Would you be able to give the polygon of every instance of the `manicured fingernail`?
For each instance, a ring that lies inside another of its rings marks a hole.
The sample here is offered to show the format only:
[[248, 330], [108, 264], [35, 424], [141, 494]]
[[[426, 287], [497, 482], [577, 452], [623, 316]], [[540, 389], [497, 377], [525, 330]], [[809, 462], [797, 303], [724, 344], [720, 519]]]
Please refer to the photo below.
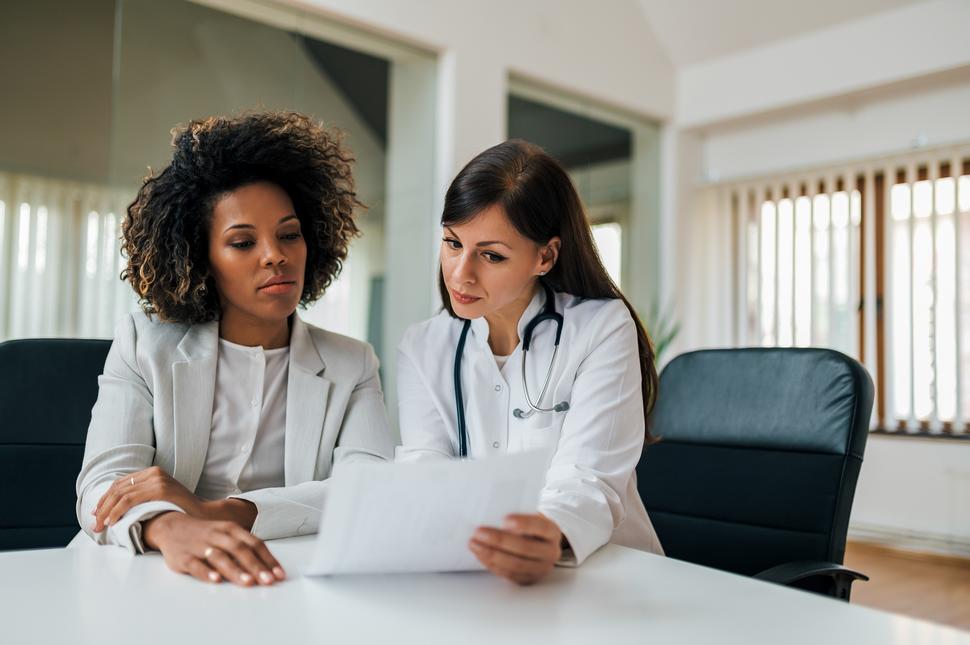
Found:
[[208, 577], [210, 581], [214, 583], [218, 583], [220, 579], [220, 576], [215, 572], [209, 572]]
[[253, 581], [253, 580], [252, 576], [247, 573], [242, 573], [240, 577], [241, 581], [247, 584]]
[[267, 571], [263, 571], [259, 573], [260, 580], [265, 584], [271, 584], [274, 580], [273, 576]]
[[273, 572], [277, 579], [282, 580], [286, 577], [285, 574], [284, 570], [280, 567], [279, 568], [278, 566], [273, 568]]

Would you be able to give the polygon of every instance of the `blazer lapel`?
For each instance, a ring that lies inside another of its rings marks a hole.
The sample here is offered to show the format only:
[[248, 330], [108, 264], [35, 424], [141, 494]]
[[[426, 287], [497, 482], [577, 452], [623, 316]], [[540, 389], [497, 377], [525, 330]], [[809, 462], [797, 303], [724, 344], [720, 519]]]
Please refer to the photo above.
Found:
[[175, 454], [174, 478], [194, 492], [204, 466], [210, 435], [218, 353], [218, 320], [208, 323], [192, 325], [177, 347], [186, 360], [174, 362], [172, 370], [173, 387]]
[[314, 479], [320, 443], [331, 385], [330, 381], [322, 376], [325, 364], [306, 326], [295, 313], [291, 331], [286, 407], [284, 471], [286, 486], [293, 485]]

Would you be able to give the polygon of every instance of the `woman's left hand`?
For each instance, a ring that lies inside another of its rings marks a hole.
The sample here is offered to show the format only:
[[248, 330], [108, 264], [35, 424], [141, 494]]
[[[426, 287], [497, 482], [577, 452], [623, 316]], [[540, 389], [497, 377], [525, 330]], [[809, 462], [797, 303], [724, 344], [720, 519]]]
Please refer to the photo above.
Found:
[[479, 527], [469, 543], [471, 550], [482, 564], [493, 573], [522, 585], [532, 584], [550, 572], [561, 556], [562, 533], [554, 522], [541, 514], [515, 514], [506, 516], [502, 528]]
[[152, 467], [124, 476], [116, 480], [102, 497], [93, 513], [95, 517], [94, 531], [99, 532], [118, 521], [128, 510], [139, 504], [152, 501], [166, 501], [175, 504], [191, 516], [203, 517], [204, 502], [158, 466]]

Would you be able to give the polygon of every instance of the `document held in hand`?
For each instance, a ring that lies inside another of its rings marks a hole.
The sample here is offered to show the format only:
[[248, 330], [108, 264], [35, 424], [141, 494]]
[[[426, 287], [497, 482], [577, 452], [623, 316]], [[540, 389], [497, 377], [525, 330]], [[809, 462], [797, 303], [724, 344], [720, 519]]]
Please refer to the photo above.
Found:
[[499, 527], [507, 513], [535, 513], [550, 457], [546, 451], [535, 451], [472, 461], [447, 460], [412, 463], [354, 463], [337, 466], [331, 480], [309, 574], [436, 572], [478, 570], [484, 568], [467, 547], [470, 538], [479, 525]]

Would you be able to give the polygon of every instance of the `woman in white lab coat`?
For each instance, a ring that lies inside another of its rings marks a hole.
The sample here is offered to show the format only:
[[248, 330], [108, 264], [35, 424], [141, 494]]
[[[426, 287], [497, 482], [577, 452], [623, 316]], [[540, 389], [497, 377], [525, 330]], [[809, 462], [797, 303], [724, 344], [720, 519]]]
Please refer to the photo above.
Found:
[[468, 546], [490, 571], [523, 585], [536, 581], [558, 564], [579, 564], [608, 541], [656, 553], [663, 552], [637, 491], [635, 469], [649, 435], [646, 421], [655, 400], [658, 382], [651, 342], [630, 304], [609, 277], [598, 255], [581, 201], [566, 171], [539, 147], [514, 139], [480, 153], [457, 175], [447, 192], [443, 211], [439, 285], [444, 309], [437, 315], [408, 329], [399, 347], [398, 378], [402, 443], [398, 460], [465, 457], [477, 459], [497, 454], [544, 448], [552, 454], [537, 514], [508, 516], [502, 527], [480, 527]]

